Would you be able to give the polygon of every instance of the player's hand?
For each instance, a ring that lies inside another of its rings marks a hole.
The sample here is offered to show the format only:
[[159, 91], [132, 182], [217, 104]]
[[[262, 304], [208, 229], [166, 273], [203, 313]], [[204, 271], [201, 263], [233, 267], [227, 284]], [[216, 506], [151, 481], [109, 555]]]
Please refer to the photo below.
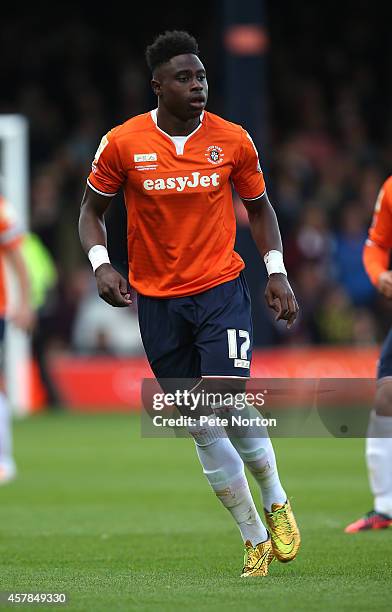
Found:
[[121, 275], [109, 264], [105, 263], [98, 267], [95, 272], [96, 279], [99, 296], [106, 302], [112, 306], [117, 307], [127, 307], [132, 303], [126, 279]]
[[274, 310], [277, 313], [275, 319], [276, 321], [281, 320], [287, 321], [287, 329], [292, 326], [296, 319], [299, 311], [299, 307], [296, 299], [291, 287], [285, 274], [281, 273], [274, 273], [269, 277], [265, 292], [265, 296], [268, 306]]
[[10, 313], [10, 319], [15, 326], [20, 329], [26, 332], [32, 331], [35, 321], [35, 314], [31, 307], [27, 304], [21, 304]]
[[380, 292], [385, 296], [390, 299], [392, 298], [392, 270], [388, 270], [381, 273], [379, 277], [377, 286]]

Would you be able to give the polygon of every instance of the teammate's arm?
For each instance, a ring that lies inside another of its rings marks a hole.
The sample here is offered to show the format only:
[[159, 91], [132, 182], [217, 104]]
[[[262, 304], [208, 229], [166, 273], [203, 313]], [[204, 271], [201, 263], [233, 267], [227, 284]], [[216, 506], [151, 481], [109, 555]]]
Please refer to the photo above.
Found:
[[[98, 194], [87, 185], [82, 201], [79, 219], [79, 233], [81, 244], [87, 255], [91, 248], [97, 245], [107, 246], [107, 236], [104, 215], [109, 205], [112, 198]], [[127, 281], [112, 267], [110, 263], [104, 263], [95, 269], [95, 274], [99, 296], [110, 305], [118, 307], [125, 307], [131, 304]]]
[[13, 310], [10, 316], [13, 323], [19, 328], [25, 331], [30, 331], [33, 325], [34, 319], [34, 314], [31, 306], [30, 281], [28, 272], [22, 251], [21, 243], [19, 242], [4, 250], [4, 257], [17, 281], [19, 289], [18, 301]]
[[392, 270], [388, 270], [390, 255], [390, 249], [381, 246], [370, 240], [367, 240], [363, 250], [363, 261], [365, 269], [371, 281], [380, 292], [388, 298], [392, 298]]
[[363, 253], [363, 261], [365, 269], [371, 281], [378, 290], [390, 300], [392, 297], [392, 271], [388, 269], [390, 261], [390, 254], [392, 242], [392, 179], [387, 179], [379, 193], [376, 203], [371, 226], [369, 232], [369, 236], [364, 246]]
[[[252, 235], [259, 252], [262, 257], [270, 251], [283, 251], [280, 232], [276, 215], [265, 191], [260, 197], [252, 201], [242, 200], [247, 211]], [[299, 309], [297, 301], [289, 283], [287, 277], [284, 273], [272, 273], [269, 277], [265, 292], [266, 301], [270, 307], [276, 311], [276, 320], [286, 320], [288, 329], [293, 324], [297, 316]]]

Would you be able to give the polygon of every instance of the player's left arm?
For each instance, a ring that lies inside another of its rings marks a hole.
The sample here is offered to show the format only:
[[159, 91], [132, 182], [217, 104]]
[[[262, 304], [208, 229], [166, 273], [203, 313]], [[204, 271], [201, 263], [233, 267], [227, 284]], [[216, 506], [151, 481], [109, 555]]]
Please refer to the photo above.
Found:
[[277, 217], [266, 193], [265, 185], [257, 150], [250, 136], [245, 130], [241, 129], [241, 138], [231, 177], [234, 187], [242, 200], [247, 210], [249, 219], [251, 232], [259, 252], [266, 264], [269, 276], [265, 292], [266, 301], [271, 308], [276, 311], [276, 320], [286, 320], [288, 329], [293, 324], [297, 316], [299, 309], [297, 301], [288, 280], [283, 261], [283, 253], [282, 242]]
[[[248, 201], [244, 199], [242, 200], [247, 211], [249, 220], [251, 233], [260, 254], [264, 259], [272, 252], [283, 254], [282, 242], [276, 214], [271, 204], [265, 191], [260, 197], [254, 200]], [[298, 304], [293, 291], [288, 280], [282, 263], [282, 272], [270, 272], [265, 292], [266, 300], [269, 306], [277, 312], [276, 320], [286, 320], [288, 329], [292, 326], [298, 314], [299, 309]]]

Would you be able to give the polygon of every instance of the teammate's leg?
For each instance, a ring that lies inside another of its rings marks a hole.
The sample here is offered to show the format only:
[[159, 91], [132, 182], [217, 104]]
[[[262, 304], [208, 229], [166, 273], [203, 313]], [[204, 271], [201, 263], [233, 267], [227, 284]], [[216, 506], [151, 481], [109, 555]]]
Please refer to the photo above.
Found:
[[392, 527], [392, 331], [391, 329], [384, 343], [380, 358], [378, 372], [378, 382], [373, 411], [370, 416], [366, 444], [366, 458], [370, 487], [374, 497], [374, 508], [363, 517], [346, 527], [346, 533], [353, 533], [365, 530]]
[[[9, 403], [4, 391], [4, 382], [0, 380], [0, 485], [12, 480], [16, 474], [16, 469], [12, 449], [12, 417]], [[2, 366], [3, 356], [3, 344], [5, 328], [5, 324], [4, 319], [0, 319], [0, 361]]]
[[386, 515], [392, 518], [392, 378], [384, 378], [379, 381], [379, 386], [376, 395], [374, 409], [370, 417], [367, 439], [366, 455], [370, 484], [374, 497], [374, 508], [376, 512]]

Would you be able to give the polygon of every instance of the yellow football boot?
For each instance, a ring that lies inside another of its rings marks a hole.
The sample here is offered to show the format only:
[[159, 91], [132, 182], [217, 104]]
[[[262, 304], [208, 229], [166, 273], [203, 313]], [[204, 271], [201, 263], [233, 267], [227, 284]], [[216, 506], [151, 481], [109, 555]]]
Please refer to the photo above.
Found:
[[244, 567], [242, 571], [241, 577], [245, 577], [266, 576], [268, 573], [269, 566], [274, 557], [271, 544], [271, 538], [253, 547], [250, 541], [248, 539], [245, 544]]
[[297, 554], [301, 542], [300, 533], [292, 510], [289, 501], [284, 504], [273, 504], [270, 512], [265, 511], [265, 516], [271, 536], [272, 549], [275, 557], [282, 562], [288, 562], [294, 559]]

